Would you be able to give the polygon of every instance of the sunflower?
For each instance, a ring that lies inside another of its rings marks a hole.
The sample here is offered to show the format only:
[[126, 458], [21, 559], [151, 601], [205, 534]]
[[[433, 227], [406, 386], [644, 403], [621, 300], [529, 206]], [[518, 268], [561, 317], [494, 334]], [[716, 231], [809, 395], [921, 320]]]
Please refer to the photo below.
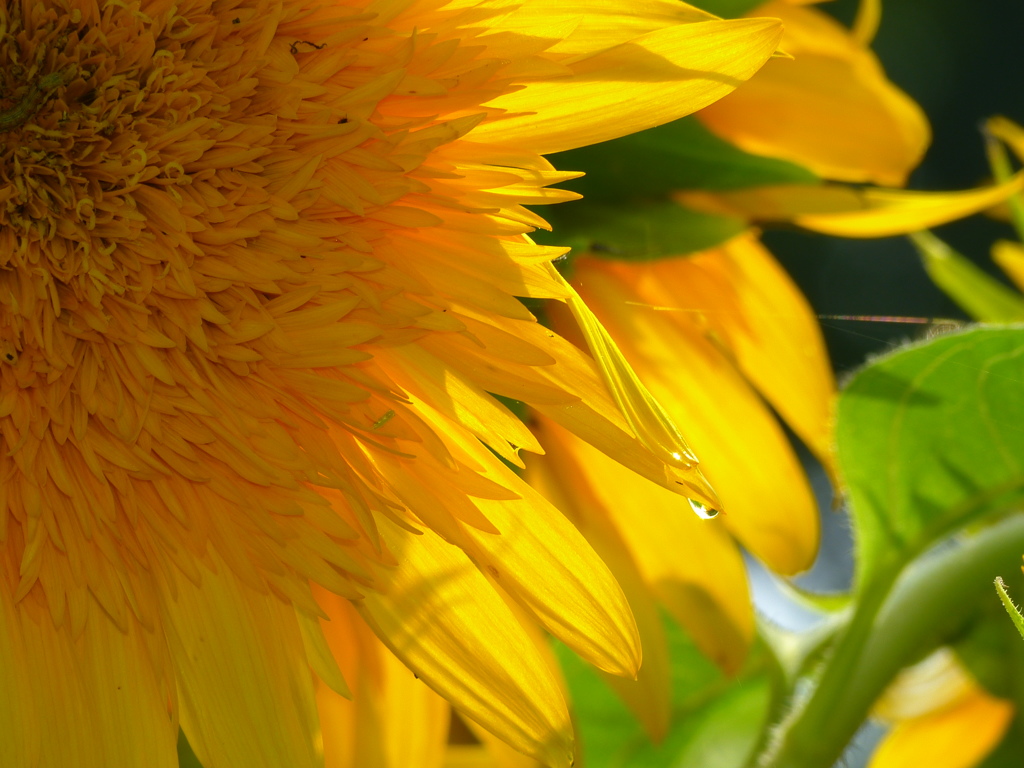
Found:
[[179, 724], [204, 766], [314, 766], [324, 760], [315, 686], [348, 693], [323, 628], [351, 605], [402, 662], [479, 724], [547, 764], [566, 765], [572, 752], [570, 724], [558, 686], [516, 617], [517, 610], [545, 627], [602, 669], [632, 676], [641, 658], [633, 620], [614, 578], [568, 522], [504, 466], [537, 441], [490, 393], [522, 399], [661, 484], [713, 504], [713, 496], [683, 445], [642, 390], [611, 379], [613, 399], [592, 360], [538, 324], [516, 297], [571, 298], [548, 264], [562, 249], [536, 246], [526, 233], [546, 222], [523, 206], [567, 199], [549, 186], [565, 179], [540, 154], [613, 138], [699, 109], [734, 88], [773, 54], [781, 32], [777, 20], [722, 21], [679, 2], [512, 2], [237, 0], [13, 0], [0, 6], [0, 698], [4, 762], [16, 766], [174, 766]]

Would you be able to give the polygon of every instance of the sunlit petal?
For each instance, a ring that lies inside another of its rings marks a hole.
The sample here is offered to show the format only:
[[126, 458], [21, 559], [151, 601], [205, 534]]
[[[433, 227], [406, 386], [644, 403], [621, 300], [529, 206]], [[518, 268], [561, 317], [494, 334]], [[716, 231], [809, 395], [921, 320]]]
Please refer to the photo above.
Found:
[[823, 177], [856, 182], [872, 181], [884, 185], [900, 185], [922, 157], [930, 139], [929, 125], [919, 106], [888, 80], [877, 58], [849, 31], [818, 9], [797, 7], [783, 0], [775, 0], [750, 10], [747, 15], [779, 17], [786, 24], [781, 48], [793, 57], [770, 60], [745, 86], [700, 112], [701, 120], [716, 133], [748, 151], [789, 160], [809, 168]]
[[990, 208], [1024, 187], [1024, 176], [1019, 174], [1004, 184], [956, 192], [935, 192], [845, 187], [837, 185], [814, 186], [794, 185], [762, 187], [719, 193], [696, 191], [679, 192], [676, 197], [682, 204], [702, 211], [742, 216], [755, 221], [790, 221], [804, 228], [836, 236], [859, 238], [882, 237], [903, 234], [943, 224]]

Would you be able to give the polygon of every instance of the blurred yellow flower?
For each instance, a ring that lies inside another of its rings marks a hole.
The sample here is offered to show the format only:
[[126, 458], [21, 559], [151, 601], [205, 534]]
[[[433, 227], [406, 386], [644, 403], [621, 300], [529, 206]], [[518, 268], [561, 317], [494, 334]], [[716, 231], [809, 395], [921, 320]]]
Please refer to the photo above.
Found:
[[972, 768], [980, 763], [1000, 742], [1013, 717], [1014, 705], [1009, 701], [989, 695], [961, 664], [949, 648], [941, 648], [921, 662], [902, 671], [875, 706], [874, 716], [890, 724], [891, 728], [875, 750], [867, 768], [908, 768], [924, 765], [934, 768]]
[[540, 446], [490, 392], [525, 400], [663, 485], [700, 495], [706, 484], [685, 449], [648, 451], [630, 425], [661, 417], [636, 385], [617, 393], [620, 402], [640, 398], [629, 423], [614, 404], [590, 359], [540, 325], [515, 297], [573, 298], [548, 267], [563, 249], [536, 247], [526, 233], [545, 222], [523, 206], [570, 199], [548, 185], [567, 179], [540, 156], [659, 124], [705, 106], [751, 75], [776, 48], [781, 28], [776, 20], [723, 21], [670, 0], [589, 3], [489, 1], [361, 0], [339, 3], [141, 0], [5, 3], [0, 11], [0, 354], [0, 721], [5, 765], [175, 767], [179, 723], [205, 766], [317, 766], [324, 760], [312, 676], [343, 694], [347, 687], [316, 618], [340, 616], [348, 599], [399, 659], [468, 715], [516, 747], [560, 767], [572, 757], [571, 724], [557, 684], [505, 599], [605, 671], [632, 676], [641, 658], [634, 621], [613, 577], [571, 525], [501, 463]]
[[[877, 58], [868, 47], [870, 34], [862, 28], [849, 31], [827, 14], [792, 0], [772, 0], [748, 11], [747, 17], [779, 17], [786, 26], [781, 48], [793, 58], [774, 58], [739, 90], [700, 112], [700, 118], [712, 131], [749, 152], [790, 160], [824, 177], [851, 182], [872, 182], [889, 186], [901, 186], [912, 169], [918, 165], [931, 139], [927, 119], [916, 103], [888, 80]], [[863, 1], [861, 15], [877, 15], [878, 2]], [[869, 25], [878, 25], [876, 16]]]

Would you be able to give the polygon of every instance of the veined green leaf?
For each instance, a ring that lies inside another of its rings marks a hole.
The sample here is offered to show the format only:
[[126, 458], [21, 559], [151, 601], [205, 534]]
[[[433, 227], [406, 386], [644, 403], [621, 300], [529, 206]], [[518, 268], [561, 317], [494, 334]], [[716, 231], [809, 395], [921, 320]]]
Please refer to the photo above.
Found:
[[849, 491], [859, 556], [858, 588], [862, 590], [881, 572], [892, 572], [938, 539], [993, 513], [1004, 512], [1024, 498], [1024, 399], [1024, 326], [971, 329], [902, 350], [872, 363], [857, 374], [839, 398], [836, 434], [839, 464]]

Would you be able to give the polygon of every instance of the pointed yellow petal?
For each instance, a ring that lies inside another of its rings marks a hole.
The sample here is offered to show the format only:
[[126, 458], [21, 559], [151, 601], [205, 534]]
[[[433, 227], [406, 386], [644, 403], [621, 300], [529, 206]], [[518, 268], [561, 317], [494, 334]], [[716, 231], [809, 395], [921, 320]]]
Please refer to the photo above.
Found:
[[417, 537], [381, 518], [381, 533], [400, 564], [380, 579], [391, 578], [385, 594], [369, 593], [358, 609], [383, 642], [422, 679], [467, 717], [475, 720], [515, 748], [557, 768], [569, 768], [573, 753], [572, 731], [564, 699], [556, 681], [505, 603], [462, 551], [428, 531]]
[[472, 541], [469, 551], [496, 581], [530, 612], [545, 628], [591, 664], [614, 675], [635, 677], [641, 658], [640, 643], [634, 619], [620, 587], [603, 562], [561, 513], [505, 468], [500, 468], [509, 475], [504, 481], [523, 497], [512, 501], [473, 500], [501, 533], [497, 536], [466, 526], [466, 534]]
[[1024, 174], [1020, 173], [1004, 184], [956, 192], [927, 192], [873, 188], [858, 189], [836, 185], [811, 186], [793, 185], [760, 187], [721, 193], [690, 191], [677, 193], [676, 198], [682, 204], [697, 210], [743, 216], [756, 221], [790, 221], [804, 228], [836, 236], [856, 238], [882, 237], [903, 234], [935, 226], [965, 217], [992, 207], [1024, 188]]
[[871, 44], [880, 26], [882, 13], [881, 0], [861, 0], [856, 15], [851, 33], [854, 40], [860, 46], [867, 47]]
[[701, 520], [691, 515], [676, 496], [625, 469], [558, 427], [545, 423], [542, 434], [548, 454], [540, 461], [551, 461], [560, 482], [574, 499], [586, 531], [594, 531], [602, 514], [612, 529], [604, 534], [617, 536], [625, 546], [649, 589], [689, 631], [705, 655], [732, 672], [742, 664], [753, 635], [753, 617], [743, 560], [724, 524], [733, 516], [730, 512], [713, 521]]
[[898, 723], [883, 739], [872, 757], [869, 768], [903, 768], [920, 765], [932, 768], [975, 768], [1001, 740], [1013, 717], [1014, 707], [1011, 702], [991, 696], [977, 687], [973, 692], [940, 711], [927, 714]]
[[0, 576], [0, 659], [6, 660], [0, 666], [0, 735], [10, 762], [14, 765], [39, 765], [41, 723], [34, 706], [26, 703], [32, 702], [40, 683], [33, 673], [34, 664], [26, 663], [29, 658], [21, 630], [21, 609], [15, 606], [12, 597], [13, 592]]
[[545, 52], [561, 54], [582, 55], [628, 42], [641, 35], [661, 29], [669, 25], [714, 20], [715, 16], [685, 3], [674, 0], [630, 0], [629, 4], [618, 0], [571, 0], [554, 4], [546, 0], [534, 0], [525, 3], [497, 22], [494, 29], [498, 31], [513, 31], [533, 36], [540, 30], [571, 29], [570, 33], [557, 40]]
[[[884, 185], [901, 185], [923, 156], [931, 137], [926, 117], [917, 104], [889, 81], [875, 55], [851, 33], [826, 14], [816, 9], [797, 7], [782, 0], [776, 0], [754, 8], [748, 15], [779, 17], [786, 26], [781, 48], [793, 57], [771, 59], [746, 85], [700, 112], [701, 119], [712, 131], [749, 152], [781, 158], [803, 165], [824, 177], [856, 182], [872, 181]], [[865, 16], [865, 35], [870, 17]]]
[[1024, 127], [1007, 118], [997, 115], [986, 122], [986, 130], [994, 137], [1006, 142], [1020, 160], [1024, 163]]
[[812, 309], [788, 275], [753, 234], [744, 234], [712, 250], [684, 258], [661, 260], [619, 268], [616, 274], [628, 281], [639, 300], [683, 322], [691, 322], [700, 327], [732, 357], [745, 375], [834, 476], [834, 462], [831, 446], [830, 415], [835, 383], [821, 331]]
[[650, 588], [641, 575], [632, 557], [599, 501], [593, 496], [589, 485], [562, 444], [551, 432], [566, 433], [546, 420], [535, 426], [548, 452], [543, 456], [528, 457], [525, 475], [529, 483], [560, 509], [565, 512], [611, 570], [626, 596], [635, 618], [643, 650], [643, 662], [635, 680], [605, 674], [604, 678], [637, 717], [653, 741], [658, 742], [666, 735], [671, 715], [670, 669], [667, 646], [657, 608]]
[[243, 585], [223, 562], [217, 562], [217, 573], [203, 567], [201, 587], [179, 577], [176, 582], [176, 594], [164, 592], [161, 602], [162, 614], [178, 682], [182, 727], [204, 768], [244, 765], [250, 768], [277, 768], [283, 765], [305, 768], [318, 766], [317, 748], [319, 729], [310, 670], [293, 608], [271, 594], [260, 594]]
[[[531, 377], [569, 395], [568, 401], [528, 400], [528, 404], [580, 436], [614, 459], [654, 482], [714, 509], [719, 508], [718, 499], [697, 465], [685, 468], [671, 456], [665, 459], [663, 450], [656, 453], [638, 440], [610, 395], [594, 360], [579, 350], [587, 344], [581, 337], [577, 346], [540, 324], [497, 319], [503, 329], [545, 350], [555, 359], [555, 364], [515, 369], [518, 374]], [[575, 323], [561, 304], [553, 304], [548, 313], [554, 316], [564, 309], [563, 331], [579, 336]], [[594, 329], [598, 348], [604, 343], [599, 325]], [[642, 401], [629, 406], [638, 412], [644, 405]], [[620, 357], [615, 366], [628, 366]], [[632, 396], [624, 391], [619, 396]], [[633, 396], [640, 390], [632, 389]]]
[[992, 245], [992, 258], [1017, 287], [1020, 291], [1024, 291], [1024, 246], [1015, 242], [1001, 240]]
[[790, 574], [809, 567], [816, 553], [818, 530], [817, 507], [804, 474], [777, 421], [691, 313], [662, 311], [649, 305], [629, 287], [631, 266], [593, 259], [577, 263], [576, 277], [584, 298], [608, 328], [675, 422], [685, 426], [689, 442], [703, 459], [701, 466], [721, 497], [726, 515], [723, 523], [757, 556], [778, 572]]
[[[71, 766], [86, 768], [136, 768], [141, 765], [169, 768], [177, 767], [177, 723], [173, 709], [173, 684], [158, 674], [151, 659], [166, 651], [159, 639], [130, 619], [124, 633], [94, 604], [81, 635], [74, 639], [69, 626], [54, 628], [48, 612], [34, 611], [23, 603], [19, 609], [24, 654], [12, 664], [32, 680], [32, 691], [21, 703], [27, 719], [36, 714], [43, 737], [38, 761], [19, 763], [8, 760], [7, 739], [11, 739], [14, 750], [24, 751], [21, 734], [4, 732], [4, 765], [30, 765], [51, 768]], [[4, 667], [11, 667], [11, 657], [5, 657]]]
[[750, 77], [776, 49], [782, 28], [774, 19], [743, 19], [679, 24], [660, 29], [588, 56], [562, 62], [572, 71], [568, 77], [530, 83], [521, 90], [498, 97], [487, 106], [505, 109], [512, 114], [485, 122], [471, 132], [471, 140], [516, 144], [528, 141], [535, 151], [545, 154], [604, 141], [661, 124], [686, 115], [724, 96]]
[[367, 765], [376, 768], [442, 768], [448, 734], [450, 708], [448, 703], [415, 677], [376, 637], [347, 600], [318, 589], [317, 600], [329, 617], [320, 624], [346, 676], [353, 681], [353, 698], [347, 701], [323, 686], [318, 689], [317, 700], [324, 737], [325, 768], [360, 768]]
[[566, 303], [576, 319], [606, 383], [620, 409], [643, 444], [666, 462], [687, 468], [697, 463], [697, 459], [688, 446], [678, 429], [626, 361], [615, 342], [587, 305], [573, 291]]

